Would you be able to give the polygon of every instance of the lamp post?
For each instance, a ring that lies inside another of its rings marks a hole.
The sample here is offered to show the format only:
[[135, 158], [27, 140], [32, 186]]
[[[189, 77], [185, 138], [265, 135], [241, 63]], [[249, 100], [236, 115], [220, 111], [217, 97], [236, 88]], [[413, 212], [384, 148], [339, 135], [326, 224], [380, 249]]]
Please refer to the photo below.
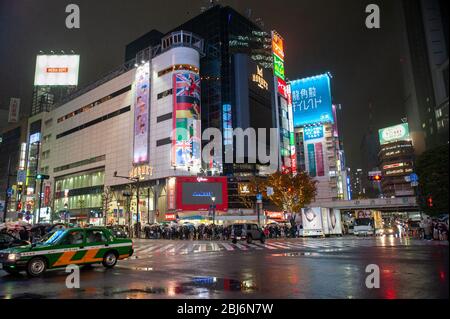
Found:
[[[67, 215], [68, 205], [67, 201], [64, 205], [64, 221], [67, 222]], [[70, 220], [69, 221], [70, 223]]]
[[135, 183], [136, 187], [136, 193], [137, 203], [136, 207], [137, 219], [137, 237], [140, 238], [140, 227], [139, 204], [139, 194], [140, 190], [139, 185], [140, 178], [139, 177], [135, 177], [121, 176], [117, 175], [117, 171], [114, 172], [114, 177], [119, 178], [128, 179], [126, 180], [132, 181]]
[[213, 212], [212, 210], [213, 220], [213, 225], [215, 225], [215, 219], [216, 207], [215, 202], [216, 198], [217, 197], [213, 196], [211, 198], [213, 205], [212, 203], [212, 208]]

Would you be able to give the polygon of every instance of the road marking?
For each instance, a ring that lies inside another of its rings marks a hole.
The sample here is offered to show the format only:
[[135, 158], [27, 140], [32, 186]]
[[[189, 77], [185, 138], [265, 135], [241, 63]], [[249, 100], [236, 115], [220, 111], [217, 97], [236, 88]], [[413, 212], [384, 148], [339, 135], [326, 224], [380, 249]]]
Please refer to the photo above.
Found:
[[241, 244], [237, 243], [236, 242], [235, 246], [242, 250], [246, 250], [245, 251], [249, 249], [245, 246]]
[[255, 245], [265, 247], [263, 248], [267, 248], [271, 250], [278, 249], [278, 248], [273, 247], [268, 245], [268, 244], [255, 243]]
[[292, 248], [285, 245], [278, 243], [269, 243], [272, 245], [276, 247], [277, 247], [285, 249], [290, 249]]
[[260, 250], [264, 249], [263, 248], [256, 246], [258, 245], [252, 244], [247, 244], [247, 246]]
[[138, 252], [139, 254], [143, 254], [151, 252], [151, 251], [156, 249], [162, 247], [161, 245], [157, 245], [153, 246], [146, 248], [145, 249]]
[[226, 250], [229, 251], [233, 251], [235, 250], [232, 245], [231, 245], [227, 243], [221, 243], [222, 246], [225, 247]]
[[174, 246], [173, 244], [169, 244], [167, 245], [166, 245], [157, 250], [155, 250], [155, 253], [159, 253], [163, 252], [167, 250], [173, 246]]

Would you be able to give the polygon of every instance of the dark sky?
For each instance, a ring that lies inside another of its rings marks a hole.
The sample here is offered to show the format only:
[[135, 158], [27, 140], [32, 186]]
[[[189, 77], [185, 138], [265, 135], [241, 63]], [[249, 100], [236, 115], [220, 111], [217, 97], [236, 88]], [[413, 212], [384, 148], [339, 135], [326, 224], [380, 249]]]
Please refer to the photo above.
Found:
[[[368, 125], [368, 104], [372, 103], [374, 107], [374, 125], [376, 129], [399, 123], [404, 114], [402, 103], [402, 83], [400, 59], [403, 54], [401, 45], [403, 28], [400, 18], [400, 0], [270, 0], [232, 0], [219, 3], [231, 6], [243, 14], [250, 7], [253, 18], [262, 17], [267, 30], [276, 29], [286, 39], [286, 73], [290, 80], [329, 71], [333, 74], [333, 101], [343, 105], [344, 130], [343, 134], [348, 165], [353, 168], [361, 165], [359, 147], [362, 135], [366, 132]], [[165, 32], [198, 14], [201, 6], [208, 2], [200, 0], [38, 0], [0, 0], [0, 108], [7, 108], [11, 97], [22, 97], [22, 108], [29, 108], [34, 77], [35, 57], [39, 50], [73, 50], [81, 55], [79, 85], [83, 85], [100, 77], [123, 62], [125, 45], [153, 28]], [[371, 3], [377, 3], [381, 9], [381, 30], [365, 29], [365, 6]], [[65, 6], [71, 3], [79, 4], [81, 12], [81, 29], [71, 30], [65, 28]]]

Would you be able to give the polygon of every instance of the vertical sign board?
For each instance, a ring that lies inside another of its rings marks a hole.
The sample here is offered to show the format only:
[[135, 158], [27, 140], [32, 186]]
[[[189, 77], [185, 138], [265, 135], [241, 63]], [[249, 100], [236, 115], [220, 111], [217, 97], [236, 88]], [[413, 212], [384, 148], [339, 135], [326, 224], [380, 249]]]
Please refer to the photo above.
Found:
[[174, 135], [172, 138], [172, 166], [179, 167], [201, 167], [201, 136], [200, 81], [199, 75], [193, 72], [182, 72], [173, 75], [174, 99], [173, 103], [174, 107], [173, 128]]
[[149, 163], [149, 126], [150, 80], [150, 63], [148, 62], [137, 68], [135, 77], [134, 90], [134, 99], [133, 103], [134, 113], [134, 133], [133, 164], [137, 165], [142, 164]]
[[8, 119], [8, 123], [17, 123], [19, 119], [20, 109], [20, 99], [18, 98], [12, 98], [10, 99], [9, 110]]
[[292, 172], [295, 176], [297, 173], [297, 160], [295, 142], [295, 138], [293, 120], [292, 100], [292, 96], [291, 89], [290, 85], [287, 85], [287, 89], [288, 109], [289, 126], [290, 142], [290, 146], [291, 166]]
[[289, 88], [285, 80], [285, 75], [284, 60], [285, 56], [284, 47], [284, 40], [276, 31], [272, 31], [272, 47], [274, 66], [274, 82], [276, 89], [275, 98], [276, 118], [281, 119], [278, 125], [280, 128], [279, 137], [281, 141], [279, 160], [285, 166], [290, 167], [294, 175], [297, 169], [296, 167], [295, 146], [293, 125], [291, 125], [292, 117], [291, 118], [292, 111], [290, 110], [291, 106], [289, 102], [290, 97]]
[[307, 170], [311, 177], [318, 177], [325, 176], [326, 172], [325, 159], [326, 150], [325, 148], [326, 146], [324, 134], [324, 126], [307, 126], [303, 128], [304, 138], [304, 142], [305, 152], [306, 156], [305, 163]]
[[303, 236], [318, 236], [323, 235], [322, 215], [321, 208], [317, 207], [311, 208], [303, 208], [302, 211]]

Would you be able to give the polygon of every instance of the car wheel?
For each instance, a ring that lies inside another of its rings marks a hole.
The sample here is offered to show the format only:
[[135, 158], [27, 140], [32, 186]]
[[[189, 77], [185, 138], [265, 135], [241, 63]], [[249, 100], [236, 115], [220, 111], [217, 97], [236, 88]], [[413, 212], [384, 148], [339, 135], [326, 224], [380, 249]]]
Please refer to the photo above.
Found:
[[26, 271], [29, 277], [37, 277], [41, 275], [45, 272], [47, 267], [46, 262], [43, 258], [39, 257], [37, 257], [32, 259], [28, 262]]
[[252, 236], [250, 235], [248, 236], [247, 237], [247, 243], [250, 244], [252, 243]]
[[237, 243], [237, 240], [236, 239], [232, 239], [232, 243], [235, 244]]
[[112, 268], [116, 265], [117, 261], [117, 255], [115, 252], [111, 251], [109, 252], [107, 252], [104, 256], [102, 263], [105, 268]]

